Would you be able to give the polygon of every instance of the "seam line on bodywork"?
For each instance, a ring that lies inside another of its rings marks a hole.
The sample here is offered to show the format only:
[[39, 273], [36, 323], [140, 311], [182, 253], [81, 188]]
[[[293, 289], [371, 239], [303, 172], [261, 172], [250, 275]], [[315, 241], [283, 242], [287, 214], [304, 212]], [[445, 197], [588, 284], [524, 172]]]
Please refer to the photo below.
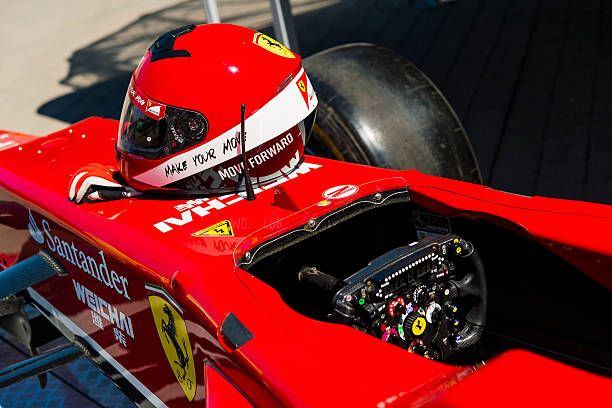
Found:
[[150, 402], [156, 407], [168, 407], [160, 399], [143, 384], [131, 373], [116, 360], [103, 348], [65, 315], [53, 306], [37, 292], [33, 288], [28, 288], [28, 293], [39, 306], [45, 309], [65, 326], [69, 330], [74, 334], [81, 337], [103, 358], [107, 361], [128, 381]]
[[[417, 185], [409, 184], [408, 186], [411, 190], [415, 188], [424, 188], [434, 190], [441, 191], [455, 195], [465, 197], [479, 201], [504, 207], [513, 208], [523, 210], [547, 213], [578, 216], [604, 219], [608, 220], [612, 220], [612, 217], [603, 216], [588, 214], [583, 214], [571, 212], [558, 211], [554, 211], [542, 209], [538, 209], [530, 208], [502, 203], [497, 202], [475, 197], [471, 195], [464, 194], [437, 187], [430, 186], [424, 185]], [[507, 194], [514, 194], [506, 192], [497, 190], [502, 193]], [[417, 191], [413, 191], [418, 194], [424, 194]], [[591, 204], [602, 205], [604, 204], [591, 203]], [[529, 198], [535, 198], [539, 196], [533, 196]]]

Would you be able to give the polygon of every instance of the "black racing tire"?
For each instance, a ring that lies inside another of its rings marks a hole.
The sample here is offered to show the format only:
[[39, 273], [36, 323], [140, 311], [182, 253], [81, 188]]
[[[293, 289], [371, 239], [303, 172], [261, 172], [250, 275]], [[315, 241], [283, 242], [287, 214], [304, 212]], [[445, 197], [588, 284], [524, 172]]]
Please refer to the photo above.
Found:
[[315, 125], [307, 146], [314, 155], [350, 162], [393, 169], [415, 169], [427, 174], [482, 184], [481, 173], [469, 139], [457, 115], [437, 87], [416, 67], [394, 51], [370, 44], [348, 44], [323, 51], [304, 59], [303, 64], [316, 91], [319, 103]]

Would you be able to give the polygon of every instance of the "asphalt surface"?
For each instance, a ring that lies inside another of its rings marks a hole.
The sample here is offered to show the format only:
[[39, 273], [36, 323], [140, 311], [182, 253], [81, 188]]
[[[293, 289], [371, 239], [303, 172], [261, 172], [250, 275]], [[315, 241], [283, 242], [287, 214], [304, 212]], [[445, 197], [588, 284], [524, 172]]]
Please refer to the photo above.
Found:
[[[384, 0], [301, 0], [292, 2], [302, 55], [307, 56], [330, 47], [349, 42], [370, 42], [392, 48], [412, 61], [431, 78], [444, 93], [466, 127], [488, 186], [518, 193], [612, 204], [612, 119], [609, 94], [612, 89], [612, 3], [602, 0], [460, 0], [432, 8], [422, 7], [428, 1]], [[175, 1], [156, 0], [123, 2], [59, 0], [52, 2], [2, 2], [3, 23], [0, 28], [0, 128], [44, 135], [91, 115], [118, 118], [130, 74], [147, 47], [162, 33], [185, 24], [206, 21], [201, 1]], [[221, 19], [271, 33], [267, 1], [220, 0]], [[83, 399], [77, 406], [119, 406], [125, 402], [83, 397], [88, 384], [78, 383], [79, 392], [57, 379], [62, 397], [55, 406], [82, 400], [65, 396], [77, 392]], [[0, 390], [1, 406], [40, 406], [34, 379], [27, 390], [13, 388], [13, 395]], [[0, 341], [0, 368], [16, 358], [8, 344]], [[87, 371], [87, 363], [77, 362], [74, 369]], [[95, 387], [103, 390], [104, 377]], [[109, 395], [116, 391], [106, 382]], [[32, 400], [25, 400], [22, 395], [32, 395]]]

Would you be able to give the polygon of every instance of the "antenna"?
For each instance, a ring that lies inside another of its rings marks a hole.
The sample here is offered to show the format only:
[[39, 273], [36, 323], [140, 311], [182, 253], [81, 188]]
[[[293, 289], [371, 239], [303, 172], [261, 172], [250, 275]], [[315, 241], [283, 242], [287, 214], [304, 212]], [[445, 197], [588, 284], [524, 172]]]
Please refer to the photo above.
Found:
[[246, 156], [246, 143], [245, 120], [245, 104], [241, 104], [241, 146], [242, 150], [241, 154], [243, 165], [243, 174], [245, 181], [246, 192], [248, 201], [252, 201], [256, 199], [249, 173], [248, 168], [248, 164]]

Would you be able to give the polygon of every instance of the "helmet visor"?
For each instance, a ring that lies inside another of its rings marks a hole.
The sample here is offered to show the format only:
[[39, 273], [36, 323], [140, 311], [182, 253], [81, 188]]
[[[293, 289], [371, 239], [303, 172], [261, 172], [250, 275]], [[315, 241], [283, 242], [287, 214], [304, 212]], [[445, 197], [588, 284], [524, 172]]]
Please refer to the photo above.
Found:
[[125, 99], [121, 117], [117, 147], [123, 153], [148, 159], [157, 159], [175, 154], [196, 144], [203, 140], [208, 130], [208, 124], [206, 118], [198, 112], [178, 108], [161, 104], [148, 98], [137, 90], [131, 83]]

